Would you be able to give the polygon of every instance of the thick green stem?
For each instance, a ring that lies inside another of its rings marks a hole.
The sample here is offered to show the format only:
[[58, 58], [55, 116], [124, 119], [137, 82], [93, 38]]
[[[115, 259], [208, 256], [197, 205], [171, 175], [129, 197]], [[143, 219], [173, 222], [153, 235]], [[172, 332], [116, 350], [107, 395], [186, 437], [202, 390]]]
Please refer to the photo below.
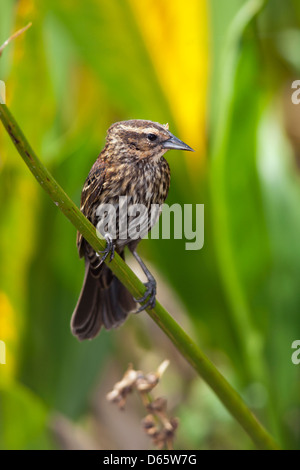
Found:
[[[258, 448], [273, 450], [278, 449], [278, 445], [254, 416], [238, 394], [199, 348], [171, 316], [157, 301], [154, 309], [147, 309], [147, 312], [151, 317], [170, 339], [180, 352], [211, 388], [231, 414], [240, 424], [252, 439]], [[6, 105], [0, 104], [0, 118], [15, 146], [30, 170], [41, 186], [50, 196], [53, 201], [72, 223], [76, 229], [80, 231], [89, 244], [97, 251], [103, 250], [105, 246], [105, 241], [98, 238], [95, 228], [80, 211], [58, 184], [49, 172], [37, 157], [22, 132]], [[109, 264], [110, 268], [131, 293], [134, 297], [141, 297], [145, 291], [145, 286], [117, 254]]]

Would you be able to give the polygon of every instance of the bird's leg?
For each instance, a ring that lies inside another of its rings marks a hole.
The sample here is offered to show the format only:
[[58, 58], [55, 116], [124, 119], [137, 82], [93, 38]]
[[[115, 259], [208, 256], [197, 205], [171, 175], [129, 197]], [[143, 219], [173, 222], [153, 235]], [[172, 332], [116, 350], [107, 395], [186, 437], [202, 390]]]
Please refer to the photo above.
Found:
[[155, 307], [156, 299], [156, 282], [153, 276], [149, 271], [140, 257], [135, 250], [131, 252], [135, 258], [138, 262], [142, 269], [148, 280], [148, 281], [149, 282], [145, 283], [146, 290], [145, 294], [140, 298], [134, 300], [139, 303], [146, 301], [146, 299], [148, 299], [146, 303], [139, 308], [135, 313], [138, 313], [144, 310], [149, 307], [151, 308], [151, 309]]
[[106, 246], [104, 251], [99, 251], [98, 254], [99, 257], [99, 254], [103, 254], [100, 261], [101, 263], [102, 264], [109, 255], [110, 253], [110, 261], [112, 261], [115, 255], [115, 245], [114, 245], [112, 237], [108, 234], [105, 234]]

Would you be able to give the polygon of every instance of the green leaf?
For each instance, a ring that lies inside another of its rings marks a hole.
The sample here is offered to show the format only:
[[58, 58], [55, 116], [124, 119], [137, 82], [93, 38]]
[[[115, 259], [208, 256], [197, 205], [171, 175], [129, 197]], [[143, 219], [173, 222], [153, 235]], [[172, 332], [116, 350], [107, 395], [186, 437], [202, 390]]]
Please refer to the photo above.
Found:
[[52, 446], [50, 438], [46, 430], [47, 424], [48, 414], [47, 410], [38, 397], [25, 387], [15, 382], [11, 382], [6, 385], [0, 383], [0, 449], [5, 450], [9, 450], [50, 449]]

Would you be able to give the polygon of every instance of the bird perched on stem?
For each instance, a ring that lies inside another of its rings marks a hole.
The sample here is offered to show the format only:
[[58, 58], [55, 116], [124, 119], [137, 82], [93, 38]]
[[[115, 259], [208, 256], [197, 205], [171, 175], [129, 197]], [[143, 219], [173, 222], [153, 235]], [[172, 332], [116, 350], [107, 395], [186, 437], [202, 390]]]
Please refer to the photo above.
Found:
[[[130, 210], [137, 204], [146, 210], [147, 221], [144, 225], [144, 233], [149, 231], [155, 222], [150, 214], [152, 206], [161, 207], [167, 196], [170, 183], [170, 168], [163, 155], [170, 149], [175, 149], [193, 151], [190, 147], [171, 134], [167, 125], [144, 120], [129, 120], [115, 123], [108, 129], [105, 146], [91, 169], [83, 188], [81, 198], [81, 210], [97, 229], [100, 225], [104, 231], [99, 230], [106, 240], [107, 244], [104, 252], [96, 253], [79, 232], [77, 236], [77, 245], [80, 257], [85, 257], [85, 275], [82, 290], [71, 320], [71, 331], [79, 340], [95, 338], [103, 325], [106, 329], [114, 328], [123, 323], [130, 311], [139, 312], [149, 307], [155, 308], [156, 282], [136, 251], [141, 236], [131, 237], [128, 229], [134, 218]], [[104, 261], [109, 255], [111, 260], [116, 252], [124, 258], [124, 249], [126, 245], [140, 265], [147, 278], [145, 296], [136, 300], [115, 276]], [[120, 200], [126, 200], [126, 214], [120, 204]], [[116, 222], [114, 230], [109, 230], [112, 221]], [[136, 302], [144, 304], [136, 311]], [[125, 237], [123, 227], [120, 228], [120, 221], [125, 227]]]

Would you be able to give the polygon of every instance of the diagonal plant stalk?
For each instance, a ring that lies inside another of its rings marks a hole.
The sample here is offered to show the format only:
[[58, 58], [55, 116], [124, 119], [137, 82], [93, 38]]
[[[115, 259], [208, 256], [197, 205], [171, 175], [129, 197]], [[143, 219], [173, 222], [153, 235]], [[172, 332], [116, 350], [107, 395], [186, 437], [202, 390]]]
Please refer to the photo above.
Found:
[[4, 50], [12, 40], [16, 38], [20, 35], [27, 31], [32, 25], [32, 23], [30, 22], [24, 27], [13, 34], [0, 46], [0, 58]]
[[[215, 393], [230, 413], [249, 435], [258, 448], [272, 450], [279, 449], [278, 445], [253, 414], [236, 391], [227, 381], [195, 343], [165, 309], [160, 303], [156, 302], [155, 309], [147, 309], [147, 312], [173, 343], [178, 350]], [[19, 126], [6, 105], [0, 103], [0, 119], [19, 153], [32, 173], [44, 190], [48, 193], [52, 200], [95, 250], [99, 251], [105, 249], [105, 241], [98, 238], [95, 228], [81, 212], [58, 184], [47, 169], [38, 158], [23, 134]], [[111, 269], [134, 297], [141, 297], [145, 292], [145, 287], [117, 253], [109, 265]]]

